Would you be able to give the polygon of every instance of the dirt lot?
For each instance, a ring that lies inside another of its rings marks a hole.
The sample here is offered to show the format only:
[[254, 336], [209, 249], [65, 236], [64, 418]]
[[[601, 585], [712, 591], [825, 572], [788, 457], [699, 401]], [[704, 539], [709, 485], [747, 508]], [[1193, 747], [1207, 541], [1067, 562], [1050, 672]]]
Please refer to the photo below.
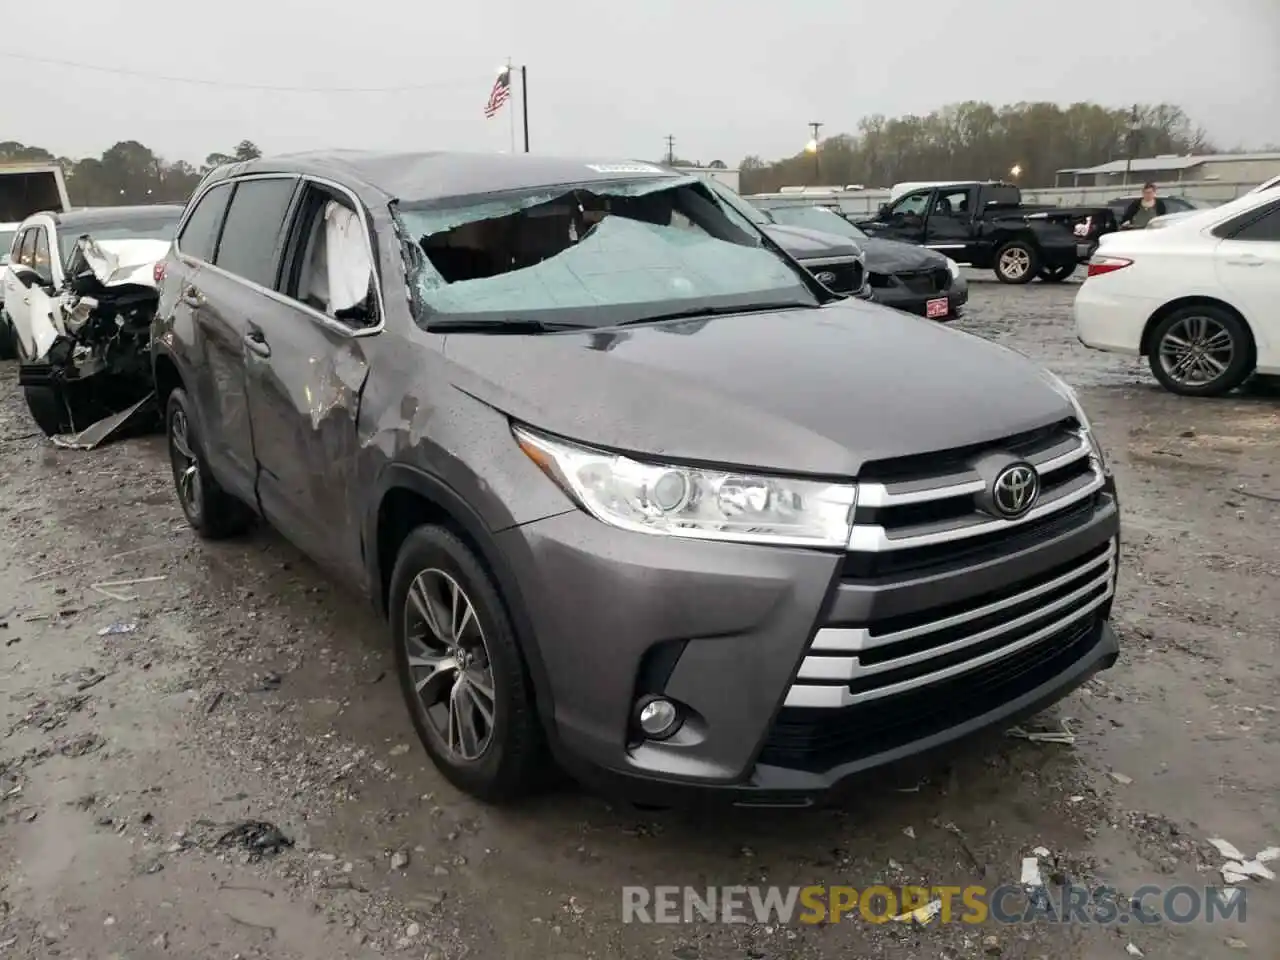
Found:
[[[0, 852], [0, 958], [340, 958], [384, 955], [435, 958], [935, 958], [1275, 957], [1280, 935], [1279, 882], [1245, 880], [1247, 917], [1211, 925], [874, 925], [856, 918], [821, 926], [621, 924], [621, 886], [631, 884], [1017, 884], [1023, 859], [1041, 845], [1044, 876], [1132, 892], [1145, 884], [1220, 885], [1223, 857], [1207, 841], [1226, 837], [1248, 857], [1280, 841], [1280, 727], [1276, 624], [1280, 621], [1280, 394], [1263, 390], [1219, 402], [1188, 402], [1157, 391], [1139, 363], [1090, 354], [1072, 340], [1068, 319], [1073, 286], [1014, 289], [978, 282], [965, 327], [1040, 357], [1080, 388], [1123, 487], [1125, 543], [1117, 621], [1125, 649], [1118, 667], [1028, 726], [1050, 729], [1069, 717], [1075, 745], [992, 736], [950, 757], [888, 772], [853, 805], [818, 812], [742, 811], [712, 819], [614, 808], [569, 786], [518, 810], [492, 811], [457, 794], [428, 766], [397, 695], [382, 625], [269, 530], [221, 546], [198, 543], [180, 518], [158, 437], [129, 441], [86, 454], [57, 450], [35, 435], [6, 364], [0, 371]], [[92, 583], [159, 578], [101, 594]], [[250, 820], [278, 826], [292, 847], [264, 828], [232, 829]]]

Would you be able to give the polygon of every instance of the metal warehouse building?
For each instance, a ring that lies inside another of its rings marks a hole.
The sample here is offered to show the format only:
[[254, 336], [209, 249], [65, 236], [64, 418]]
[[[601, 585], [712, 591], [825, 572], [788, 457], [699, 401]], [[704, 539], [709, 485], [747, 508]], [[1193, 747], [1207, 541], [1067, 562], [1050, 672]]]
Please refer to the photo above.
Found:
[[1058, 170], [1055, 184], [1060, 187], [1119, 186], [1127, 182], [1132, 183], [1151, 181], [1162, 183], [1187, 182], [1211, 182], [1245, 184], [1258, 183], [1280, 175], [1280, 152], [1194, 156], [1166, 155], [1148, 158], [1136, 158], [1131, 161], [1117, 160], [1089, 168]]

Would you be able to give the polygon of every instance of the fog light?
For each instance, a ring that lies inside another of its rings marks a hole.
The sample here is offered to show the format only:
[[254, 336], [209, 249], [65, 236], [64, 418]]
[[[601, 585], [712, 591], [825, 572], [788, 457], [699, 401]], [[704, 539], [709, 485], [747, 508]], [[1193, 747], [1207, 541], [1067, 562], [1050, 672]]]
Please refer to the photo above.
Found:
[[651, 739], [666, 739], [676, 732], [681, 723], [680, 712], [674, 703], [666, 699], [655, 697], [642, 704], [637, 713], [637, 722], [642, 734]]

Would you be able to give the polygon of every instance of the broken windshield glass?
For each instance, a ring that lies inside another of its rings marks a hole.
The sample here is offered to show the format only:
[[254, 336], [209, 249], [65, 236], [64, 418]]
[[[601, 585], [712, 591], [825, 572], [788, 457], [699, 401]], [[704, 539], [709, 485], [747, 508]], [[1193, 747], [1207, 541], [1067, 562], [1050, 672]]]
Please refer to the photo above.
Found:
[[599, 326], [680, 312], [696, 305], [728, 310], [760, 303], [814, 305], [816, 301], [803, 278], [792, 266], [762, 246], [759, 233], [749, 225], [730, 219], [696, 178], [662, 179], [533, 191], [446, 209], [399, 209], [399, 226], [413, 246], [410, 259], [412, 284], [424, 323], [448, 317], [503, 320], [524, 319]]

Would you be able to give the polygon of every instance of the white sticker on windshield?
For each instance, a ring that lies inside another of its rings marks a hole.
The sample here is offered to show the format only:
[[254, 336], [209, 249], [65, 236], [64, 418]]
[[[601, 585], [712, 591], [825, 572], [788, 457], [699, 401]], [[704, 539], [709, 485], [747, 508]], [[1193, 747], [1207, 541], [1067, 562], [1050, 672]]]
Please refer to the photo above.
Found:
[[645, 173], [660, 174], [665, 172], [660, 168], [650, 164], [635, 162], [630, 163], [596, 164], [586, 164], [587, 168], [598, 173]]

